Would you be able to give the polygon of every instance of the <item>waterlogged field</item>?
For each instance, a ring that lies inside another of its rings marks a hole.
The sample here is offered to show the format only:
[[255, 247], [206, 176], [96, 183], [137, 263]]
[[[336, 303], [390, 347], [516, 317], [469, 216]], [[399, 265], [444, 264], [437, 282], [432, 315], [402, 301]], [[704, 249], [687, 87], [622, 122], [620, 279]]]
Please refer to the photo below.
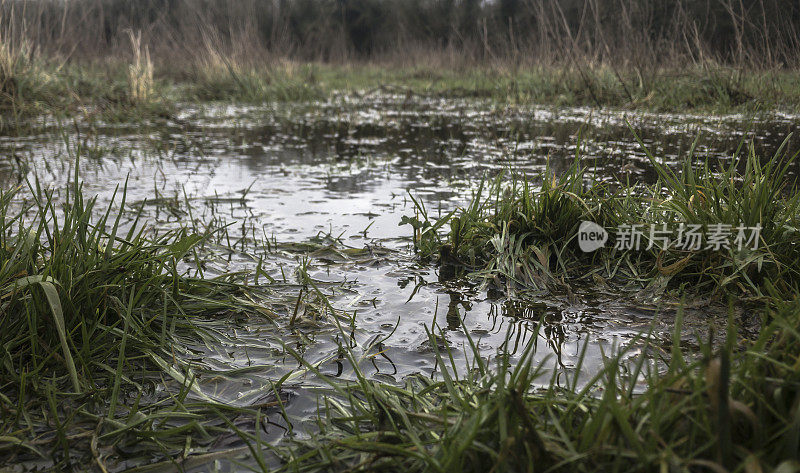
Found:
[[[53, 209], [71, 200], [77, 175], [85, 198], [97, 195], [94, 213], [99, 217], [125, 201], [117, 235], [141, 229], [151, 238], [182, 231], [178, 273], [206, 279], [240, 273], [247, 289], [237, 293], [235, 303], [259, 308], [249, 313], [219, 307], [193, 322], [197, 332], [185, 331], [157, 351], [153, 368], [124, 372], [117, 405], [126, 410], [118, 429], [144, 415], [153, 434], [148, 448], [138, 446], [140, 437], [117, 439], [84, 412], [92, 411], [79, 395], [52, 409], [50, 421], [39, 423], [24, 416], [25, 393], [6, 393], [2, 413], [9, 426], [0, 445], [0, 463], [14, 471], [86, 465], [116, 472], [153, 465], [153, 470], [231, 471], [281, 465], [296, 458], [280, 448], [291, 440], [307, 441], [320, 430], [319, 415], [326, 409], [341, 412], [348, 395], [331, 389], [329, 380], [360, 382], [364, 379], [403, 388], [413, 376], [441, 381], [443, 360], [464, 377], [475, 368], [476, 349], [494, 365], [498, 353], [508, 354], [511, 367], [523, 359], [541, 369], [528, 385], [577, 389], [593, 381], [621, 346], [626, 348], [620, 361], [633, 366], [642, 363], [664, 371], [676, 342], [688, 358], [702, 357], [701, 346], [710, 339], [713, 347], [724, 341], [729, 314], [736, 317], [740, 338], [754, 337], [761, 321], [745, 302], [707, 296], [681, 301], [675, 292], [645, 282], [618, 284], [599, 277], [578, 278], [574, 284], [526, 289], [461, 271], [451, 275], [438, 256], [425, 254], [418, 231], [400, 222], [421, 221], [424, 211], [432, 222], [467, 204], [482, 185], [498, 177], [504, 182], [526, 176], [536, 188], [550, 171], [555, 177], [567, 172], [577, 156], [592, 181], [617, 186], [654, 183], [658, 176], [636, 136], [668, 168], [677, 169], [693, 148], [695, 160], [725, 163], [750, 142], [758, 156], [773, 156], [783, 143], [789, 156], [800, 148], [798, 116], [781, 114], [713, 116], [599, 111], [586, 108], [500, 107], [488, 101], [429, 99], [383, 93], [331, 97], [327, 102], [249, 106], [184, 104], [173, 118], [130, 124], [40, 119], [17, 135], [1, 137], [0, 150], [9, 157], [0, 168], [3, 189], [21, 186], [10, 206], [23, 210], [51, 189]], [[645, 383], [633, 375], [632, 392], [641, 392]], [[279, 446], [275, 452], [262, 449], [259, 442]], [[679, 316], [678, 342], [671, 338]], [[450, 224], [432, 230], [445, 235]]]

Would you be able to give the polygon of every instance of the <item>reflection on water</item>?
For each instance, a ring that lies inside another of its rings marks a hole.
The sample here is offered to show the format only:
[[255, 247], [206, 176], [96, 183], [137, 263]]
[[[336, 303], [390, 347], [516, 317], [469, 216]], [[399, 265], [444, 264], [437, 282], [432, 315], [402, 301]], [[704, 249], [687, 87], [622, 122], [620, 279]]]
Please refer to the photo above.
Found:
[[[309, 389], [323, 385], [285, 350], [288, 345], [326, 375], [352, 380], [354, 371], [338, 347], [343, 342], [356, 353], [363, 373], [393, 383], [414, 372], [436, 376], [435, 349], [446, 340], [458, 361], [469, 351], [468, 334], [486, 356], [500, 348], [518, 357], [529, 343], [536, 344], [536, 359], [545, 366], [571, 371], [585, 349], [579, 375], [586, 380], [602, 366], [605, 354], [651, 329], [658, 337], [670, 332], [676, 308], [665, 302], [644, 303], [626, 295], [589, 288], [575, 294], [512, 301], [439, 273], [437, 267], [416, 260], [406, 227], [397, 226], [402, 215], [414, 214], [408, 191], [421, 198], [433, 217], [463, 203], [480, 178], [512, 168], [537, 178], [548, 165], [557, 173], [567, 168], [580, 148], [581, 159], [598, 178], [612, 182], [655, 179], [644, 153], [633, 136], [634, 131], [657, 157], [673, 165], [694, 146], [695, 156], [728, 159], [747, 138], [761, 155], [771, 157], [788, 133], [798, 130], [797, 116], [780, 115], [714, 117], [545, 108], [507, 108], [481, 102], [438, 99], [403, 105], [404, 97], [382, 95], [363, 98], [338, 97], [324, 103], [272, 106], [186, 108], [178, 121], [145, 126], [87, 124], [65, 145], [55, 127], [44, 127], [29, 135], [0, 138], [5, 159], [0, 165], [0, 182], [5, 189], [36, 175], [46, 186], [63, 189], [74, 167], [74, 145], [84, 146], [82, 173], [87, 193], [97, 193], [101, 204], [111, 198], [114, 188], [128, 179], [128, 202], [134, 202], [155, 229], [164, 230], [182, 224], [230, 226], [231, 241], [226, 248], [210, 249], [205, 266], [209, 275], [259, 266], [260, 274], [282, 284], [273, 287], [297, 299], [296, 269], [306, 257], [305, 270], [337, 308], [352, 317], [341, 332], [324, 314], [301, 313], [299, 325], [291, 326], [282, 317], [273, 322], [250, 320], [223, 321], [211, 344], [186, 341], [188, 356], [203, 393], [239, 405], [270, 404], [278, 399], [265, 386], [291, 373], [299, 373], [284, 384], [281, 396], [291, 413], [307, 416], [317, 408]], [[706, 330], [714, 310], [702, 305], [685, 314], [691, 329]], [[789, 153], [800, 149], [797, 137], [786, 143]]]

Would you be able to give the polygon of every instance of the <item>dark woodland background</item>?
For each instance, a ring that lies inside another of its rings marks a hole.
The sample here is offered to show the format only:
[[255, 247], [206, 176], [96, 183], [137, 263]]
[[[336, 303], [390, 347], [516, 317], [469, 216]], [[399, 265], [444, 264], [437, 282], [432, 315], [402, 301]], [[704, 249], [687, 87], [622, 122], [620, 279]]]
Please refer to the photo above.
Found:
[[189, 60], [212, 51], [240, 62], [260, 62], [278, 57], [298, 60], [332, 62], [373, 61], [403, 64], [424, 62], [455, 66], [499, 62], [523, 66], [527, 64], [609, 64], [638, 68], [667, 66], [680, 67], [689, 63], [712, 63], [761, 69], [794, 68], [800, 64], [800, 1], [788, 0], [496, 0], [491, 2], [474, 0], [74, 0], [3, 1], [0, 7], [4, 43], [26, 43], [31, 54], [44, 54], [74, 62], [130, 53], [129, 31], [140, 31], [156, 62]]

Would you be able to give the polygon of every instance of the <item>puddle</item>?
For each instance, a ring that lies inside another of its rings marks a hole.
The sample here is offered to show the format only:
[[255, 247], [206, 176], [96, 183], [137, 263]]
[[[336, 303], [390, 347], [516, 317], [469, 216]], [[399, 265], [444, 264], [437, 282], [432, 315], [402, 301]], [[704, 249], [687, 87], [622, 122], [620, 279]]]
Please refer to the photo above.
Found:
[[[299, 266], [340, 312], [341, 332], [329, 314], [316, 314], [300, 302], [276, 308], [275, 320], [222, 320], [210, 343], [187, 342], [180, 355], [194, 370], [203, 395], [239, 406], [275, 403], [271, 383], [294, 372], [281, 393], [289, 414], [305, 419], [317, 412], [313, 390], [325, 386], [286, 352], [290, 347], [327, 375], [351, 380], [354, 371], [337, 353], [338, 341], [348, 344], [362, 361], [362, 372], [378, 380], [398, 383], [411, 374], [436, 375], [435, 355], [425, 328], [439, 327], [458, 360], [463, 360], [468, 341], [462, 325], [488, 357], [499, 348], [518, 355], [531, 340], [537, 344], [536, 359], [547, 366], [570, 371], [587, 342], [581, 377], [588, 379], [603, 365], [603, 357], [649, 330], [663, 340], [671, 331], [677, 307], [669, 302], [646, 303], [594, 288], [524, 302], [507, 300], [466, 283], [441, 284], [435, 265], [421, 263], [414, 255], [409, 228], [398, 225], [402, 216], [414, 214], [409, 192], [422, 199], [431, 216], [441, 215], [465, 201], [480, 179], [512, 168], [537, 177], [548, 165], [557, 173], [569, 167], [580, 141], [582, 161], [601, 179], [612, 182], [655, 179], [627, 122], [656, 155], [672, 165], [695, 144], [696, 155], [728, 159], [743, 139], [752, 140], [759, 154], [770, 157], [788, 134], [800, 128], [798, 117], [778, 114], [755, 117], [625, 113], [577, 108], [502, 108], [487, 102], [444, 100], [408, 103], [403, 95], [340, 96], [318, 104], [184, 107], [177, 120], [138, 126], [101, 124], [79, 126], [66, 147], [55, 124], [43, 126], [30, 135], [0, 138], [2, 153], [13, 158], [0, 167], [0, 181], [5, 189], [36, 175], [44, 185], [62, 192], [74, 169], [74, 145], [86, 147], [80, 166], [86, 194], [97, 194], [100, 209], [127, 180], [127, 201], [140, 209], [156, 232], [183, 224], [227, 226], [226, 248], [207, 245], [205, 272], [210, 275], [259, 267], [262, 285], [270, 278], [277, 282], [270, 289], [297, 300]], [[709, 315], [725, 311], [701, 304], [686, 310], [686, 342], [691, 348], [694, 332], [708, 333]], [[281, 437], [286, 427], [275, 410], [267, 434]], [[658, 345], [631, 351], [629, 355], [659, 357]], [[786, 145], [790, 152], [800, 148], [795, 138]]]

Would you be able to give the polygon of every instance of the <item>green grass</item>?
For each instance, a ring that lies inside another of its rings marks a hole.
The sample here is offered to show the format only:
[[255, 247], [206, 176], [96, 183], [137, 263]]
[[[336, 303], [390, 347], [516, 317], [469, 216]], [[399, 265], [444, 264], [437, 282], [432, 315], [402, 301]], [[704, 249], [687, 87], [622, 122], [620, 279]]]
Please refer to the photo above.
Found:
[[[465, 330], [469, 370], [459, 370], [448, 348], [437, 350], [438, 370], [436, 377], [412, 376], [397, 386], [370, 380], [358, 368], [367, 358], [358, 359], [346, 346], [341, 348], [356, 371], [353, 383], [327, 378], [330, 388], [320, 407], [317, 435], [276, 448], [240, 432], [251, 443], [285, 458], [284, 471], [376, 471], [431, 472], [539, 471], [797, 471], [800, 452], [800, 372], [797, 368], [800, 338], [796, 329], [800, 310], [800, 300], [778, 303], [758, 340], [738, 342], [732, 317], [725, 343], [716, 348], [704, 343], [700, 353], [685, 357], [677, 337], [660, 370], [644, 356], [629, 358], [626, 349], [608, 355], [601, 370], [590, 379], [581, 381], [575, 374], [558, 375], [533, 362], [535, 344], [529, 344], [516, 364], [511, 363], [509, 354], [500, 350], [490, 362]], [[579, 372], [587, 352], [580, 352], [575, 372]], [[681, 318], [679, 313], [674, 335], [680, 338]], [[438, 345], [431, 332], [432, 347]]]
[[72, 115], [79, 113], [115, 120], [171, 116], [175, 103], [218, 100], [258, 103], [268, 101], [314, 101], [327, 99], [336, 93], [353, 93], [384, 91], [402, 94], [410, 98], [447, 97], [481, 98], [505, 104], [547, 104], [561, 106], [613, 107], [645, 110], [714, 112], [792, 110], [800, 106], [800, 75], [793, 71], [740, 71], [712, 65], [691, 68], [685, 71], [657, 70], [644, 74], [638, 71], [622, 71], [600, 66], [546, 66], [448, 69], [430, 66], [410, 68], [377, 64], [336, 65], [279, 61], [264, 66], [246, 66], [222, 57], [210, 58], [201, 63], [178, 66], [164, 59], [151, 70], [141, 54], [138, 62], [131, 64], [109, 59], [86, 63], [65, 63], [31, 54], [24, 48], [10, 49], [5, 46], [0, 55], [0, 107], [3, 128], [12, 129], [20, 126], [20, 120], [43, 114]]
[[[182, 260], [213, 236], [209, 231], [199, 234], [183, 228], [154, 237], [139, 220], [136, 213], [125, 209], [125, 189], [120, 189], [119, 210], [113, 203], [103, 210], [95, 208], [95, 199], [85, 198], [78, 177], [78, 165], [83, 149], [73, 148], [76, 174], [64, 197], [55, 198], [52, 191], [32, 183], [26, 200], [18, 188], [0, 194], [0, 438], [0, 454], [10, 461], [29, 461], [37, 457], [51, 461], [55, 470], [90, 464], [104, 468], [125, 461], [147, 462], [164, 457], [178, 463], [190, 452], [203, 452], [212, 441], [230, 434], [223, 420], [229, 415], [255, 415], [258, 409], [234, 408], [211, 398], [196, 387], [192, 373], [185, 362], [187, 341], [202, 344], [228, 317], [265, 317], [269, 312], [266, 293], [248, 285], [242, 274], [229, 274], [216, 278], [191, 277]], [[121, 223], [132, 215], [136, 217], [125, 232]]]
[[[658, 175], [658, 182], [651, 186], [620, 183], [614, 186], [596, 181], [581, 166], [578, 156], [569, 171], [556, 178], [547, 170], [536, 187], [524, 176], [503, 176], [481, 183], [470, 204], [438, 220], [429, 219], [423, 205], [416, 200], [416, 216], [403, 220], [414, 227], [416, 246], [424, 258], [439, 255], [440, 266], [450, 272], [472, 273], [506, 289], [563, 289], [565, 280], [647, 286], [648, 293], [655, 295], [667, 289], [691, 288], [693, 294], [734, 294], [744, 297], [762, 298], [762, 285], [769, 280], [788, 297], [798, 292], [800, 277], [796, 262], [800, 257], [800, 193], [789, 170], [795, 158], [780, 151], [767, 160], [757, 157], [752, 149], [741, 151], [727, 163], [697, 162], [691, 155], [684, 158], [681, 169], [673, 170], [648, 153], [649, 158]], [[674, 244], [679, 224], [700, 225], [706, 238], [717, 225], [729, 225], [727, 233], [732, 235], [730, 249], [707, 249], [705, 243], [697, 250], [665, 245], [655, 238], [650, 246], [649, 225], [672, 230]], [[592, 221], [615, 233], [621, 225], [642, 225], [641, 249], [615, 249], [612, 241], [597, 252], [586, 254], [578, 248], [578, 227], [582, 221]], [[752, 250], [752, 244], [738, 248], [733, 239], [740, 225], [747, 227], [762, 226], [758, 248]]]

